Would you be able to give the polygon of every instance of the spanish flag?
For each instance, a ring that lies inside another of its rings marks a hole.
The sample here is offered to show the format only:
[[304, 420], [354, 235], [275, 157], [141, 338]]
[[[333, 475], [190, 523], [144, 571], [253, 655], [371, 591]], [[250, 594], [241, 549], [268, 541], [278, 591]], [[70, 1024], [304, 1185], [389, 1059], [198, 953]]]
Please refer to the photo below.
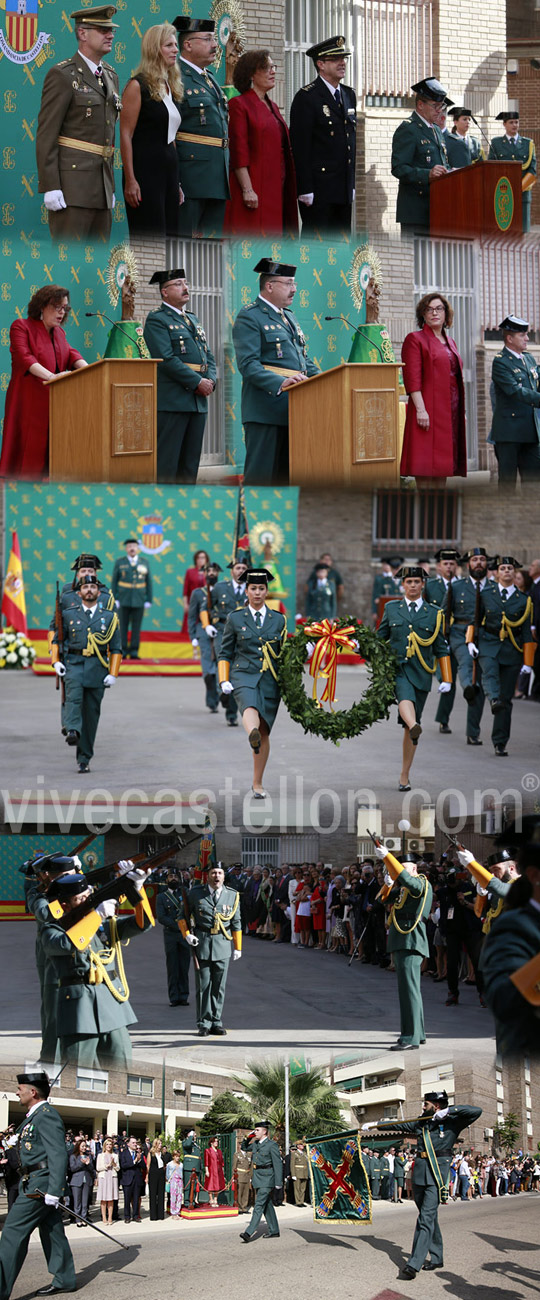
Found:
[[3, 588], [1, 608], [1, 613], [5, 618], [8, 626], [12, 627], [15, 631], [27, 634], [27, 628], [26, 607], [20, 550], [17, 532], [12, 533], [12, 546]]

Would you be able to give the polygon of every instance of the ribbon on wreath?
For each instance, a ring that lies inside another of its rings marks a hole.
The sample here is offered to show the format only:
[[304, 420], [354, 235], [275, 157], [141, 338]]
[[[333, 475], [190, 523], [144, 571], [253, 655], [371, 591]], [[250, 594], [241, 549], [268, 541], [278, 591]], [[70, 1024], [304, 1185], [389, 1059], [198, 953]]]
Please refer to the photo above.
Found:
[[[340, 627], [335, 620], [326, 619], [304, 627], [304, 634], [310, 639], [316, 639], [316, 644], [309, 665], [310, 675], [314, 678], [312, 698], [321, 709], [324, 702], [328, 702], [332, 711], [332, 705], [336, 700], [337, 665], [339, 651], [348, 650], [357, 653], [357, 646], [349, 639], [355, 632], [354, 626]], [[326, 685], [319, 701], [317, 691], [319, 678], [326, 678]]]

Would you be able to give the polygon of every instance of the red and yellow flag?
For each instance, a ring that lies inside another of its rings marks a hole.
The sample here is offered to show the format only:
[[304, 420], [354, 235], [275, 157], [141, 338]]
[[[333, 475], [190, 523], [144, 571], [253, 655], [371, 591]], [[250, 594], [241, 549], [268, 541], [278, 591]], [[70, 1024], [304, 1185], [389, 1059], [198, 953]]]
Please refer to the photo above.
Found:
[[1, 613], [4, 617], [8, 626], [12, 627], [15, 631], [27, 634], [27, 628], [26, 607], [20, 550], [17, 532], [12, 533], [12, 546], [3, 588], [1, 608]]

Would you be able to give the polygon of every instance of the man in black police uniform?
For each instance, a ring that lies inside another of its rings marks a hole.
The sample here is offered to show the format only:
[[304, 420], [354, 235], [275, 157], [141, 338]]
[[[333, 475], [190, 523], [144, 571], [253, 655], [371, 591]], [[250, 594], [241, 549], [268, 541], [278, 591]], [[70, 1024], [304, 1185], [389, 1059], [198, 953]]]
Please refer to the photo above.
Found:
[[341, 84], [346, 73], [346, 59], [350, 57], [343, 36], [334, 36], [312, 46], [306, 53], [314, 62], [317, 73], [315, 80], [299, 90], [292, 101], [290, 117], [290, 133], [295, 165], [303, 235], [310, 231], [334, 231], [350, 234], [355, 181], [356, 121], [356, 96], [352, 87]]
[[498, 328], [503, 332], [503, 350], [493, 358], [492, 377], [495, 399], [491, 432], [488, 440], [494, 444], [498, 464], [499, 487], [515, 487], [518, 470], [522, 483], [528, 480], [536, 483], [540, 477], [540, 383], [538, 365], [527, 353], [529, 323], [513, 315], [507, 315]]
[[434, 77], [423, 79], [411, 88], [416, 94], [415, 109], [409, 118], [400, 124], [393, 136], [391, 171], [399, 182], [396, 215], [396, 221], [404, 227], [419, 229], [430, 229], [430, 186], [450, 169], [443, 133], [437, 123], [437, 115], [441, 104], [452, 105], [444, 88]]
[[376, 1129], [384, 1135], [388, 1133], [397, 1137], [408, 1134], [417, 1138], [417, 1144], [412, 1177], [412, 1186], [415, 1202], [419, 1211], [410, 1258], [401, 1271], [400, 1277], [412, 1281], [420, 1269], [431, 1270], [443, 1267], [443, 1244], [438, 1219], [438, 1204], [447, 1200], [447, 1186], [453, 1147], [463, 1129], [476, 1121], [482, 1113], [481, 1108], [465, 1106], [448, 1106], [448, 1097], [445, 1091], [425, 1093], [421, 1116], [411, 1122], [391, 1120], [365, 1124], [361, 1131]]

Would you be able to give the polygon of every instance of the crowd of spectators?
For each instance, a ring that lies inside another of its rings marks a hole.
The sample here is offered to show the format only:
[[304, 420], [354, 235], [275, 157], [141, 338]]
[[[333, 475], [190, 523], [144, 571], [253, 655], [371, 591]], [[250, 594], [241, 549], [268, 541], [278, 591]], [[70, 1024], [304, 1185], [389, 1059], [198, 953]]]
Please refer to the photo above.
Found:
[[[496, 1197], [523, 1192], [540, 1193], [540, 1159], [538, 1154], [525, 1156], [521, 1150], [505, 1156], [481, 1154], [472, 1150], [462, 1149], [454, 1154], [451, 1164], [447, 1198], [452, 1201], [469, 1201], [485, 1196]], [[373, 1201], [386, 1200], [395, 1203], [414, 1198], [412, 1188], [412, 1174], [415, 1154], [414, 1147], [405, 1146], [400, 1149], [391, 1147], [381, 1155], [367, 1146], [362, 1146], [362, 1155], [369, 1181]]]

